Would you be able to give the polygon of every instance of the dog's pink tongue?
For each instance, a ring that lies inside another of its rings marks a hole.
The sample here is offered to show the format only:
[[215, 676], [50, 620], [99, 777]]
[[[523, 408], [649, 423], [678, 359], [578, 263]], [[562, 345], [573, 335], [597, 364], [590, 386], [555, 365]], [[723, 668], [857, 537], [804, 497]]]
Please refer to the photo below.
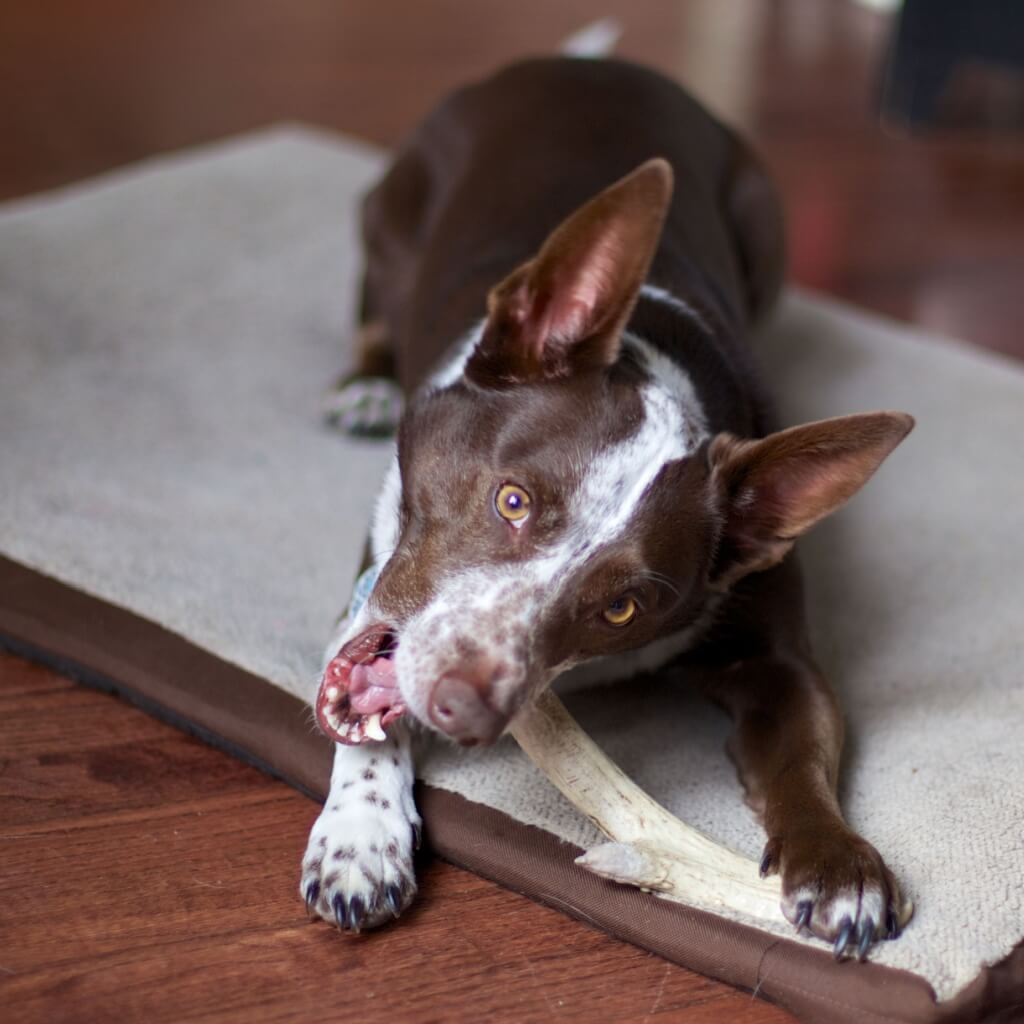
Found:
[[398, 702], [399, 696], [397, 689], [394, 664], [391, 659], [378, 658], [367, 664], [357, 664], [352, 668], [349, 684], [349, 697], [351, 709], [359, 714], [370, 714], [390, 708]]

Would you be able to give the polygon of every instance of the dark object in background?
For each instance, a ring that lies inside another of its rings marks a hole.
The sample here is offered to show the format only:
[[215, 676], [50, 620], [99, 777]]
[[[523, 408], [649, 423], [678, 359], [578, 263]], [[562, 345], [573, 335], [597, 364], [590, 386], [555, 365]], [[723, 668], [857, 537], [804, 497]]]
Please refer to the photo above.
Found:
[[1001, 132], [1024, 130], [1024, 4], [1018, 0], [905, 0], [895, 28], [883, 86], [882, 117], [888, 122], [915, 132], [942, 125], [963, 129]]

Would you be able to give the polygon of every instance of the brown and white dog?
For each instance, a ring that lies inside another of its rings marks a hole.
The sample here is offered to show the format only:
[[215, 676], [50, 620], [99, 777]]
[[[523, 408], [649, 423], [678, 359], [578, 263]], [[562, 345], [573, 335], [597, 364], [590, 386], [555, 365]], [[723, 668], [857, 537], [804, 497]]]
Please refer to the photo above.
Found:
[[316, 708], [319, 724], [337, 744], [330, 796], [310, 835], [300, 892], [313, 912], [352, 931], [396, 917], [414, 896], [413, 851], [419, 832], [408, 727], [416, 723], [466, 745], [493, 743], [521, 707], [565, 672], [610, 680], [678, 664], [736, 718], [730, 749], [743, 785], [768, 834], [761, 871], [780, 872], [787, 919], [834, 943], [837, 955], [859, 953], [899, 930], [900, 891], [880, 855], [845, 823], [835, 794], [844, 729], [836, 699], [809, 651], [794, 540], [856, 492], [913, 426], [907, 414], [877, 411], [776, 431], [746, 344], [750, 323], [770, 307], [784, 271], [781, 215], [773, 187], [745, 146], [674, 82], [624, 61], [558, 58], [522, 62], [451, 96], [421, 125], [365, 203], [364, 374], [392, 362], [408, 403], [372, 527], [372, 559], [380, 574], [366, 602], [331, 642]]

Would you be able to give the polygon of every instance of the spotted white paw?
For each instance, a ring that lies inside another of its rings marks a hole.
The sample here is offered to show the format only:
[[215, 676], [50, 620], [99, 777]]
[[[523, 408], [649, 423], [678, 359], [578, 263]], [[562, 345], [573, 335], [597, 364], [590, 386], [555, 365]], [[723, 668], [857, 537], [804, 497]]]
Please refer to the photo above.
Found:
[[396, 433], [404, 402], [401, 391], [396, 381], [383, 377], [353, 377], [343, 383], [327, 397], [324, 410], [328, 422], [342, 433], [362, 437], [389, 437]]
[[405, 763], [407, 755], [390, 743], [381, 743], [371, 751], [366, 748], [343, 748], [336, 758], [330, 795], [311, 831], [302, 866], [300, 893], [310, 913], [352, 932], [381, 925], [397, 917], [410, 903], [416, 892], [413, 857], [420, 835], [420, 819], [412, 799], [411, 772]]

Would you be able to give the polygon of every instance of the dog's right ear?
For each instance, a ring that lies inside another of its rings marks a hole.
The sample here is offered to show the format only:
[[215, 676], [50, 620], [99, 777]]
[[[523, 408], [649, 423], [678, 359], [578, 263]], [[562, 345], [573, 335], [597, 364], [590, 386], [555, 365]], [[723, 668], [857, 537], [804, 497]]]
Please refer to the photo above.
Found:
[[663, 159], [650, 160], [579, 208], [550, 235], [535, 259], [519, 267], [490, 293], [484, 334], [466, 365], [465, 376], [480, 386], [502, 387], [533, 380], [565, 377], [582, 369], [611, 365], [618, 357], [621, 331], [629, 318], [656, 248], [671, 195], [673, 178], [670, 165]]

